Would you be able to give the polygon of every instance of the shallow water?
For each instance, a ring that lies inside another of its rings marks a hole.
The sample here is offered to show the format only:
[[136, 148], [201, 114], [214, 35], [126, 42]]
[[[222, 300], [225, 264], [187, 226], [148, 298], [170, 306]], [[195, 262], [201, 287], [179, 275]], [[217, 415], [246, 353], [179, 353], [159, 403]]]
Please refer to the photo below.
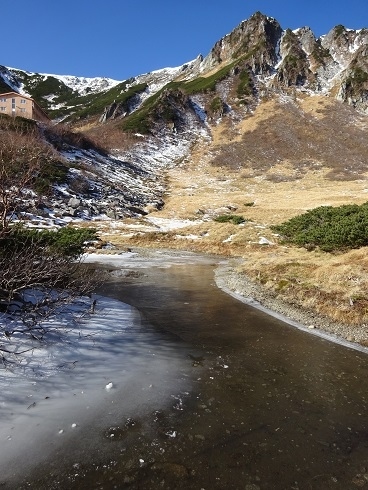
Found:
[[[331, 489], [348, 490], [368, 486], [368, 355], [303, 332], [238, 301], [215, 287], [213, 272], [216, 260], [160, 254], [158, 261], [131, 257], [120, 272], [116, 270], [100, 292], [137, 307], [141, 315], [142, 328], [149, 336], [152, 355], [162, 349], [170, 349], [166, 369], [159, 370], [155, 380], [161, 387], [170, 386], [154, 399], [133, 397], [127, 404], [129, 385], [124, 396], [117, 396], [122, 411], [111, 411], [109, 416], [90, 421], [89, 429], [79, 435], [91, 443], [87, 458], [86, 444], [72, 439], [32, 472], [20, 488], [112, 489], [116, 488], [151, 489], [292, 489], [297, 490]], [[133, 370], [130, 389], [137, 388]], [[178, 370], [175, 359], [183, 361]]]

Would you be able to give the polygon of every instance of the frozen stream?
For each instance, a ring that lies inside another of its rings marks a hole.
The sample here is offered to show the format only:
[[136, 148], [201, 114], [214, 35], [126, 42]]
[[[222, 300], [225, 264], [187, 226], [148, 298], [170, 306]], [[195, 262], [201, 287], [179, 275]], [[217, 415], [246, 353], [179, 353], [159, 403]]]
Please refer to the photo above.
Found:
[[[108, 331], [78, 349], [54, 354], [68, 360], [70, 369], [55, 370], [41, 379], [14, 378], [14, 385], [6, 384], [0, 414], [0, 480], [4, 488], [61, 489], [177, 489], [314, 490], [325, 489], [348, 490], [368, 487], [368, 354], [311, 335], [249, 306], [226, 294], [215, 286], [213, 270], [219, 264], [216, 259], [163, 251], [107, 257], [103, 266], [110, 272], [110, 278], [100, 291], [91, 331], [99, 331], [98, 325], [108, 325]], [[114, 387], [105, 389], [111, 381]]]

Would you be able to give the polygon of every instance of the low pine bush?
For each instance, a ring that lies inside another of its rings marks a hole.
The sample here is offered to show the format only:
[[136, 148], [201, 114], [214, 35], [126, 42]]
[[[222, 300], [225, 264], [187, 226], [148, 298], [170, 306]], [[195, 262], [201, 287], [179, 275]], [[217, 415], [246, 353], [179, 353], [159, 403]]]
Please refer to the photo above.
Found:
[[238, 225], [245, 222], [245, 220], [243, 217], [243, 216], [238, 215], [234, 215], [228, 214], [230, 215], [220, 215], [215, 218], [214, 217], [214, 221], [221, 223], [231, 223], [235, 225]]
[[317, 248], [327, 252], [335, 252], [359, 248], [368, 245], [368, 202], [361, 205], [343, 205], [338, 207], [326, 206], [322, 206], [309, 211], [304, 214], [294, 217], [287, 221], [279, 225], [272, 226], [271, 229], [280, 234], [284, 241], [311, 250]]
[[15, 251], [27, 250], [31, 247], [39, 250], [40, 255], [46, 255], [54, 258], [61, 257], [69, 257], [74, 259], [81, 255], [84, 251], [86, 242], [89, 242], [97, 240], [96, 230], [85, 228], [78, 229], [69, 227], [65, 227], [55, 231], [30, 229], [19, 226], [15, 226], [2, 236], [0, 236], [0, 257], [10, 256]]

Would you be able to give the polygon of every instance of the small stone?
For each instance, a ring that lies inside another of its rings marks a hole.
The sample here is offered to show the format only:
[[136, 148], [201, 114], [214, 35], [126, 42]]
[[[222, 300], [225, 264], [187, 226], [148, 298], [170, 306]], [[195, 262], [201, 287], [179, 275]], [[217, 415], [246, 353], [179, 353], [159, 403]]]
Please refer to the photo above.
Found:
[[195, 438], [199, 440], [205, 440], [205, 437], [202, 435], [198, 434], [194, 436], [196, 437]]
[[352, 479], [352, 483], [358, 487], [362, 487], [365, 486], [366, 482], [365, 478], [360, 474], [358, 474]]

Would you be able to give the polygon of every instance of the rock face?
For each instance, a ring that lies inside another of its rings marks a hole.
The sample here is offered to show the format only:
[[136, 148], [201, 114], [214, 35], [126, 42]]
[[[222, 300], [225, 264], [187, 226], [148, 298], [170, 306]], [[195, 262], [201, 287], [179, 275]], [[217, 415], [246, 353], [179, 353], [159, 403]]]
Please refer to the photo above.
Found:
[[[281, 87], [289, 87], [293, 86], [298, 87], [308, 84], [313, 83], [314, 79], [313, 75], [311, 71], [307, 53], [305, 50], [305, 46], [310, 49], [313, 44], [314, 37], [310, 30], [305, 30], [301, 37], [290, 30], [287, 30], [281, 39], [280, 48], [281, 61], [278, 66], [276, 79], [278, 83], [274, 85]], [[303, 45], [302, 39], [305, 41]]]
[[21, 86], [19, 81], [15, 75], [8, 69], [4, 66], [0, 65], [0, 92], [3, 93], [10, 91], [19, 91], [20, 87]]
[[329, 87], [337, 92], [337, 98], [351, 105], [364, 112], [368, 113], [368, 30], [364, 29], [357, 31], [350, 30], [341, 25], [332, 29], [321, 41], [322, 48], [328, 52], [329, 56], [328, 63], [326, 63], [324, 75], [328, 80]]
[[278, 62], [278, 47], [282, 33], [282, 29], [278, 22], [274, 19], [257, 12], [248, 20], [244, 21], [229, 34], [218, 41], [214, 46], [208, 56], [206, 56], [201, 64], [200, 71], [205, 72], [214, 68], [219, 64], [243, 57], [247, 58], [249, 66], [256, 75], [270, 75], [273, 70], [274, 65]]
[[142, 98], [141, 94], [137, 93], [122, 102], [114, 102], [110, 105], [106, 107], [103, 113], [99, 118], [99, 122], [102, 123], [106, 122], [107, 120], [116, 119], [123, 117], [133, 112], [142, 102]]
[[276, 20], [257, 12], [249, 19], [243, 22], [229, 34], [216, 43], [209, 54], [199, 66], [202, 74], [235, 60], [246, 63], [252, 77], [257, 77], [258, 84], [285, 91], [291, 87], [305, 88], [315, 93], [333, 94], [339, 99], [363, 111], [368, 112], [368, 29], [356, 31], [347, 29], [343, 26], [334, 27], [327, 35], [317, 39], [309, 27], [303, 27], [294, 31], [282, 29]]

